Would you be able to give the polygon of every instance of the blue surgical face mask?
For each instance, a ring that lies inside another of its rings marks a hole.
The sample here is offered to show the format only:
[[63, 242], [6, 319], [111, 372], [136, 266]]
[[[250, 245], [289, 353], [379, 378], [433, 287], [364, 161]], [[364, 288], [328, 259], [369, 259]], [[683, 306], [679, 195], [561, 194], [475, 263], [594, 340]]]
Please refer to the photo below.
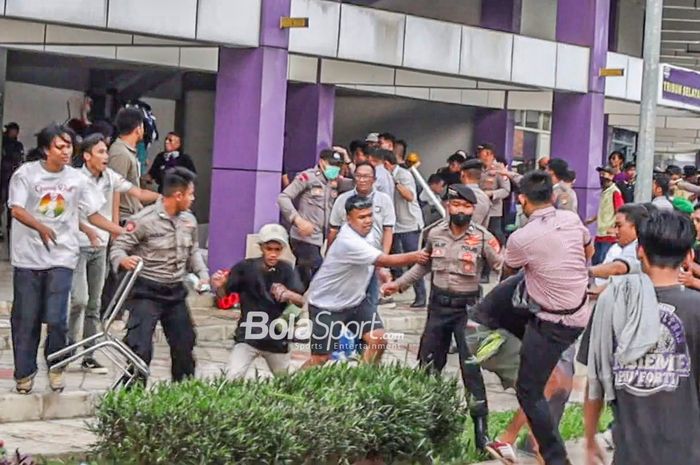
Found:
[[324, 173], [325, 177], [330, 180], [332, 180], [336, 179], [339, 175], [341, 170], [340, 167], [330, 165], [325, 168]]

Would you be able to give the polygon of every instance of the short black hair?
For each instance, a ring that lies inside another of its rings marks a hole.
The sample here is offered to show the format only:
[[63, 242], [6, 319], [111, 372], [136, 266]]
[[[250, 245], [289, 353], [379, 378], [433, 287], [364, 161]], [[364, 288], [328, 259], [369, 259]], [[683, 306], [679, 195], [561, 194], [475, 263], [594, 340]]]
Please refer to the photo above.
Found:
[[373, 175], [376, 176], [376, 172], [375, 168], [371, 163], [367, 162], [361, 162], [363, 163], [358, 163], [355, 168], [355, 173], [361, 167], [369, 167], [372, 171]]
[[373, 204], [371, 198], [358, 195], [352, 195], [346, 200], [345, 207], [346, 214], [348, 214], [354, 210], [361, 210], [365, 209], [372, 208]]
[[455, 153], [453, 154], [447, 158], [447, 163], [450, 164], [456, 162], [460, 163], [460, 164], [466, 161], [466, 157], [459, 153]]
[[445, 182], [443, 177], [440, 174], [434, 173], [429, 176], [427, 182], [429, 185], [432, 184], [443, 183]]
[[623, 163], [624, 163], [626, 159], [625, 155], [621, 152], [616, 150], [616, 151], [611, 152], [608, 158], [608, 161], [611, 161], [615, 156], [619, 156], [622, 159]]
[[635, 162], [631, 161], [630, 162], [626, 162], [623, 167], [623, 170], [626, 171], [634, 168], [635, 169], [636, 169], [636, 165]]
[[674, 211], [658, 210], [651, 213], [638, 230], [639, 245], [643, 248], [651, 265], [664, 268], [677, 268], [682, 264], [695, 242], [696, 236], [696, 229], [687, 215], [683, 215]]
[[392, 165], [397, 165], [398, 161], [396, 156], [393, 152], [389, 151], [385, 151], [384, 158], [385, 161]]
[[653, 176], [653, 180], [656, 184], [661, 190], [663, 195], [667, 195], [670, 190], [670, 175], [662, 173], [658, 173]]
[[643, 221], [649, 218], [650, 213], [646, 206], [642, 204], [631, 203], [623, 205], [618, 209], [617, 213], [624, 214], [628, 221], [634, 224], [635, 228], [638, 231]]
[[366, 152], [367, 146], [366, 142], [365, 142], [361, 140], [354, 140], [350, 143], [349, 148], [349, 150], [351, 155], [360, 148], [365, 154]]
[[671, 176], [675, 175], [678, 176], [682, 176], [683, 172], [683, 171], [679, 166], [675, 165], [668, 165], [667, 169], [666, 167], [665, 173]]
[[374, 148], [368, 152], [368, 156], [377, 160], [382, 161], [386, 160], [386, 158], [388, 154], [392, 154], [393, 156], [393, 152], [390, 151], [385, 149]]
[[70, 143], [73, 144], [73, 140], [74, 132], [68, 128], [57, 123], [52, 123], [42, 129], [37, 134], [37, 147], [47, 152], [50, 148], [55, 138], [59, 138], [67, 142], [66, 136], [70, 139]]
[[407, 144], [405, 140], [399, 139], [401, 140], [397, 140], [393, 143], [396, 145], [400, 145], [403, 146], [405, 152], [407, 149]]
[[570, 183], [575, 181], [576, 177], [576, 173], [575, 170], [567, 170], [566, 176], [559, 179], [563, 180], [562, 181]]
[[95, 134], [100, 134], [107, 138], [112, 138], [114, 134], [114, 128], [112, 124], [107, 121], [103, 120], [98, 120], [88, 127], [85, 134], [88, 136]]
[[117, 114], [115, 118], [115, 123], [119, 135], [124, 136], [130, 134], [142, 124], [144, 120], [143, 114], [140, 110], [133, 108], [122, 108]]
[[101, 143], [106, 143], [106, 139], [104, 135], [100, 133], [94, 133], [84, 138], [80, 145], [80, 153], [83, 154], [87, 152], [91, 152], [95, 146]]
[[548, 165], [548, 169], [551, 170], [558, 179], [563, 180], [567, 177], [568, 173], [568, 164], [565, 160], [558, 158], [554, 158], [549, 161]]
[[539, 205], [551, 203], [553, 191], [553, 186], [551, 178], [545, 171], [539, 170], [534, 170], [524, 175], [519, 185], [520, 191], [528, 200], [534, 204]]
[[396, 137], [392, 134], [388, 132], [383, 132], [385, 133], [380, 133], [378, 137], [382, 139], [389, 140], [393, 143], [397, 142], [396, 141]]
[[183, 167], [175, 167], [165, 171], [165, 174], [163, 182], [163, 195], [167, 197], [174, 195], [175, 193], [187, 190], [190, 184], [194, 183], [196, 176], [193, 172]]

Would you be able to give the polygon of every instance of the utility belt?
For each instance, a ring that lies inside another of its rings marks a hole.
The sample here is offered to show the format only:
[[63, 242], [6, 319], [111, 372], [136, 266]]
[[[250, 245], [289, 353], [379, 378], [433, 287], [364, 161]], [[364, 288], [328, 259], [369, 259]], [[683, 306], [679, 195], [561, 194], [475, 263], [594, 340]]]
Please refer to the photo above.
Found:
[[430, 304], [441, 307], [452, 308], [459, 308], [463, 309], [468, 306], [475, 305], [481, 297], [481, 289], [472, 292], [460, 293], [453, 293], [434, 288], [431, 291], [430, 300]]

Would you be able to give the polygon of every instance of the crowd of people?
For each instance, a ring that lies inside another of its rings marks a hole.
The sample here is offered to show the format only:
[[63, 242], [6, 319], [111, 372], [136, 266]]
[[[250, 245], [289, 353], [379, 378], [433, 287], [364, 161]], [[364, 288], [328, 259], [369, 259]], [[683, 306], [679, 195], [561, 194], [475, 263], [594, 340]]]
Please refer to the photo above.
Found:
[[[166, 139], [166, 150], [144, 175], [135, 152], [144, 135], [143, 113], [126, 107], [115, 116], [116, 140], [101, 132], [79, 136], [66, 126], [50, 125], [37, 135], [36, 161], [24, 161], [17, 125], [6, 125], [0, 180], [7, 180], [7, 203], [11, 218], [10, 252], [14, 275], [14, 299], [11, 322], [17, 392], [27, 394], [34, 388], [41, 323], [48, 324], [45, 356], [97, 332], [101, 308], [120, 272], [144, 265], [130, 296], [126, 343], [147, 365], [152, 360], [154, 328], [160, 321], [171, 349], [173, 381], [195, 375], [195, 333], [186, 303], [185, 277], [190, 271], [198, 277], [197, 290], [211, 286], [218, 297], [239, 293], [242, 313], [228, 367], [229, 378], [242, 378], [256, 357], [262, 357], [275, 375], [289, 371], [291, 335], [285, 335], [306, 305], [311, 322], [309, 367], [325, 364], [349, 340], [356, 342], [364, 362], [379, 363], [386, 348], [386, 334], [378, 307], [391, 304], [391, 295], [413, 289], [412, 309], [428, 308], [418, 356], [420, 366], [439, 375], [454, 341], [477, 447], [506, 463], [516, 463], [515, 442], [526, 423], [531, 428], [530, 447], [542, 464], [559, 465], [570, 463], [557, 428], [572, 389], [575, 359], [587, 366], [585, 422], [589, 464], [604, 459], [595, 435], [602, 406], [610, 401], [616, 419], [612, 431], [616, 464], [700, 464], [700, 449], [689, 432], [700, 431], [700, 299], [699, 208], [693, 204], [700, 191], [696, 168], [671, 166], [654, 174], [652, 203], [634, 203], [636, 167], [617, 151], [610, 155], [609, 164], [598, 168], [601, 192], [597, 216], [580, 218], [574, 173], [562, 158], [540, 159], [536, 170], [520, 174], [506, 166], [493, 144], [480, 144], [473, 156], [457, 151], [425, 183], [418, 173], [419, 157], [407, 151], [407, 144], [388, 133], [370, 133], [365, 140], [321, 150], [317, 164], [301, 172], [284, 174], [278, 200], [282, 224], [267, 224], [257, 231], [261, 257], [245, 259], [210, 276], [198, 246], [197, 221], [191, 210], [195, 189], [192, 160], [181, 152], [181, 138], [173, 132]], [[488, 432], [488, 403], [482, 370], [496, 372], [504, 388], [515, 389], [521, 409], [497, 439]], [[64, 388], [62, 370], [49, 370], [49, 386], [58, 392]], [[83, 358], [82, 369], [95, 373], [107, 372], [94, 357]], [[144, 178], [158, 182], [158, 192], [141, 187]], [[294, 265], [282, 259], [288, 248], [295, 257]], [[514, 225], [507, 225], [513, 204], [517, 212]], [[494, 280], [495, 288], [484, 294], [484, 284]], [[595, 235], [586, 226], [596, 224]]]

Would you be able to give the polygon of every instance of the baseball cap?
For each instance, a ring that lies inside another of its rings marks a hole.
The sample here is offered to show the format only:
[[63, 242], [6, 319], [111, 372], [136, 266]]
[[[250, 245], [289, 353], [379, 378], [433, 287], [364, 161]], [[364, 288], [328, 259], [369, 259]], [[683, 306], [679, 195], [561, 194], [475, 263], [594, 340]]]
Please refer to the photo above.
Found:
[[477, 199], [475, 194], [473, 190], [465, 185], [459, 184], [454, 184], [449, 186], [447, 195], [448, 199], [462, 199], [467, 201], [473, 204], [477, 204]]
[[369, 133], [366, 138], [365, 141], [366, 142], [378, 143], [379, 141], [379, 133], [375, 133], [377, 132], [373, 133]]
[[325, 149], [321, 151], [320, 156], [321, 159], [326, 161], [330, 164], [336, 166], [341, 166], [345, 163], [343, 157], [341, 154], [330, 149]]
[[4, 125], [5, 132], [6, 131], [12, 129], [17, 130], [21, 129], [20, 128], [17, 122], [11, 122]]
[[608, 174], [613, 175], [615, 174], [612, 168], [608, 166], [603, 166], [595, 168], [597, 169], [595, 170], [600, 173], [600, 172], [604, 172]]
[[491, 143], [481, 143], [483, 144], [479, 144], [476, 149], [477, 151], [478, 152], [484, 150], [488, 150], [495, 153], [495, 145]]
[[288, 245], [288, 234], [284, 227], [278, 224], [267, 224], [260, 228], [258, 235], [258, 244], [264, 244], [270, 242], [277, 242], [281, 244], [285, 247], [289, 246]]

